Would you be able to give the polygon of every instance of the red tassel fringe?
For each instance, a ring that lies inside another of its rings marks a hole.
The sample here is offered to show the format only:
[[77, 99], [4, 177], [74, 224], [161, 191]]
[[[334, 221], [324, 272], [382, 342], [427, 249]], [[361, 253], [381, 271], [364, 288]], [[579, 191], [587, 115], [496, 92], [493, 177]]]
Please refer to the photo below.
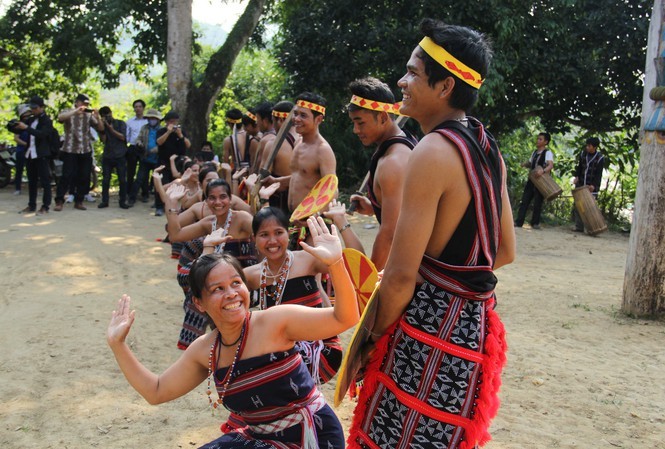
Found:
[[[465, 432], [464, 440], [459, 444], [459, 449], [472, 449], [477, 445], [482, 446], [492, 439], [488, 430], [492, 420], [496, 416], [500, 403], [498, 395], [501, 384], [501, 372], [506, 363], [506, 356], [507, 346], [505, 336], [505, 329], [496, 312], [490, 308], [487, 312], [487, 322], [488, 330], [485, 342], [485, 361], [482, 368], [483, 372], [482, 381], [476, 401], [475, 414]], [[349, 449], [359, 448], [358, 440], [362, 440], [363, 433], [361, 429], [362, 421], [366, 418], [370, 394], [376, 392], [378, 373], [388, 349], [388, 344], [397, 324], [396, 322], [379, 340], [376, 345], [376, 350], [367, 366], [363, 384], [355, 411], [347, 443]]]

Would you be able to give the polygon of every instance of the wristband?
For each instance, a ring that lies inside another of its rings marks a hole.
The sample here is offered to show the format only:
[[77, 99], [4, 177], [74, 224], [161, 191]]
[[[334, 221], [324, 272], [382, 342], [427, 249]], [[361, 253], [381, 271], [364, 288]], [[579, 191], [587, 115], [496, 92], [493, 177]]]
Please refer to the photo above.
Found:
[[170, 208], [166, 211], [172, 213], [178, 213], [179, 211], [178, 209]]
[[347, 224], [340, 228], [340, 233], [344, 232], [346, 230], [351, 227], [351, 225], [348, 221]]
[[269, 203], [269, 199], [265, 198], [260, 198], [259, 201], [260, 204], [264, 204]]

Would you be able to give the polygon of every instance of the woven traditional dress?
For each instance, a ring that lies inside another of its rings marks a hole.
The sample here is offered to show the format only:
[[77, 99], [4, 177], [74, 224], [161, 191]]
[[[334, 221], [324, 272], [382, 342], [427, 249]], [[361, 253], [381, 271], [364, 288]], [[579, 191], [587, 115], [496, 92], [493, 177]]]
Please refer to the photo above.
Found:
[[224, 406], [243, 421], [243, 427], [234, 429], [209, 444], [205, 445], [200, 449], [244, 448], [309, 449], [333, 449], [344, 448], [344, 436], [340, 422], [315, 385], [298, 351], [294, 348], [288, 351], [268, 354], [243, 360], [238, 360], [236, 364], [227, 387], [222, 384], [229, 367], [219, 369], [215, 373], [215, 381], [219, 395], [223, 395]]
[[[314, 379], [318, 379], [318, 383], [323, 384], [327, 382], [337, 373], [342, 361], [342, 349], [339, 337], [335, 336], [324, 340], [296, 342], [296, 347], [301, 354]], [[287, 279], [282, 296], [281, 304], [294, 304], [318, 308], [323, 307], [323, 301], [315, 277], [310, 275]], [[274, 306], [274, 300], [268, 299], [268, 307]], [[268, 285], [268, 289], [274, 288]]]
[[500, 239], [500, 228], [502, 181], [501, 157], [493, 139], [475, 119], [469, 118], [468, 128], [457, 122], [445, 122], [432, 131], [442, 134], [457, 147], [464, 161], [472, 197], [466, 212], [448, 244], [438, 259], [425, 256], [418, 271], [426, 281], [416, 287], [412, 299], [403, 314], [377, 342], [377, 349], [368, 366], [349, 437], [349, 447], [384, 448], [453, 448], [470, 449], [489, 440], [488, 427], [499, 406], [497, 394], [500, 384], [500, 373], [505, 362], [506, 346], [504, 328], [495, 311], [494, 289], [496, 281], [492, 268]]

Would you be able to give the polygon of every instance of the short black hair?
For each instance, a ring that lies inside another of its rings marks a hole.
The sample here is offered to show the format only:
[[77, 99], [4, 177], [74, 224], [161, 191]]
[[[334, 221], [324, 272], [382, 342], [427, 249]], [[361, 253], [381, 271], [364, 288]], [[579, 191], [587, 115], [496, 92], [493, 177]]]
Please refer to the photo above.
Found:
[[227, 253], [213, 253], [211, 254], [203, 255], [196, 259], [190, 267], [189, 278], [189, 284], [192, 296], [201, 300], [203, 290], [209, 273], [219, 264], [223, 263], [231, 265], [246, 285], [246, 278], [242, 266], [236, 258]]
[[109, 106], [104, 106], [99, 109], [99, 114], [102, 116], [104, 116], [112, 112]]
[[231, 187], [226, 180], [222, 178], [217, 178], [219, 179], [214, 179], [209, 182], [206, 186], [205, 194], [206, 198], [208, 197], [209, 193], [209, 191], [213, 188], [221, 186], [225, 189], [230, 199], [232, 197], [231, 188]]
[[[325, 98], [320, 95], [310, 92], [305, 91], [296, 97], [296, 103], [301, 100], [309, 102], [314, 103], [321, 106], [326, 107], [326, 102]], [[323, 114], [314, 110], [311, 110], [314, 117], [316, 117]]]
[[550, 133], [546, 132], [541, 132], [537, 135], [539, 136], [543, 136], [547, 142], [548, 143], [550, 143], [551, 139], [551, 137]]
[[132, 103], [132, 107], [133, 107], [137, 104], [135, 103], [140, 103], [144, 108], [146, 107], [146, 103], [141, 99], [137, 99]]
[[248, 113], [242, 115], [242, 123], [244, 126], [251, 125], [256, 125], [257, 121], [249, 116], [249, 115], [247, 114], [253, 114], [251, 115], [256, 116], [255, 111], [254, 109], [248, 109]]
[[[357, 79], [351, 82], [348, 87], [352, 95], [355, 95], [365, 99], [384, 103], [395, 104], [395, 98], [393, 93], [390, 89], [387, 84], [374, 77], [364, 77], [366, 78]], [[347, 107], [349, 111], [355, 111], [365, 109], [361, 107], [350, 103]], [[374, 111], [378, 114], [379, 111]]]
[[[424, 19], [420, 25], [421, 32], [435, 43], [443, 48], [464, 64], [478, 72], [483, 80], [487, 76], [492, 58], [492, 50], [488, 39], [482, 34], [467, 27], [446, 24], [434, 19]], [[471, 109], [478, 99], [478, 90], [455, 76], [421, 49], [419, 56], [424, 62], [425, 72], [428, 76], [428, 83], [432, 88], [437, 82], [450, 77], [455, 78], [455, 86], [450, 98], [450, 106], [456, 109], [461, 109], [467, 112]]]
[[256, 107], [255, 110], [256, 115], [257, 115], [263, 119], [268, 119], [272, 124], [272, 113], [273, 107], [272, 103], [268, 102], [263, 102]]
[[[243, 119], [243, 115], [241, 111], [240, 110], [236, 108], [232, 108], [227, 111], [225, 115], [228, 120], [232, 120], [234, 121]], [[242, 125], [242, 123], [234, 123], [233, 122], [232, 127], [236, 126], [234, 127], [240, 128]]]
[[589, 144], [596, 148], [598, 148], [600, 144], [600, 142], [599, 138], [595, 137], [591, 137], [586, 140], [586, 144]]
[[286, 100], [284, 100], [277, 103], [273, 106], [273, 111], [287, 113], [291, 112], [294, 106], [293, 102]]
[[289, 228], [289, 220], [286, 215], [281, 209], [273, 207], [266, 207], [259, 210], [254, 217], [252, 221], [252, 229], [254, 234], [257, 234], [263, 222], [270, 219], [274, 219], [279, 224], [283, 227], [288, 230]]

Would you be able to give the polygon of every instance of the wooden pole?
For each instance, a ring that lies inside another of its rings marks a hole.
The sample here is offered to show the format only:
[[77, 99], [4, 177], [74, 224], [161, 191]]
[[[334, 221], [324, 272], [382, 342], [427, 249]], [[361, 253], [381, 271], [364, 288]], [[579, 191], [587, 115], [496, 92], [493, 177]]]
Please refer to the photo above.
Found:
[[649, 32], [645, 76], [645, 98], [643, 104], [639, 174], [634, 213], [627, 258], [623, 291], [622, 312], [639, 317], [656, 318], [665, 314], [665, 119], [665, 28], [663, 27], [665, 7], [665, 0], [655, 0]]

